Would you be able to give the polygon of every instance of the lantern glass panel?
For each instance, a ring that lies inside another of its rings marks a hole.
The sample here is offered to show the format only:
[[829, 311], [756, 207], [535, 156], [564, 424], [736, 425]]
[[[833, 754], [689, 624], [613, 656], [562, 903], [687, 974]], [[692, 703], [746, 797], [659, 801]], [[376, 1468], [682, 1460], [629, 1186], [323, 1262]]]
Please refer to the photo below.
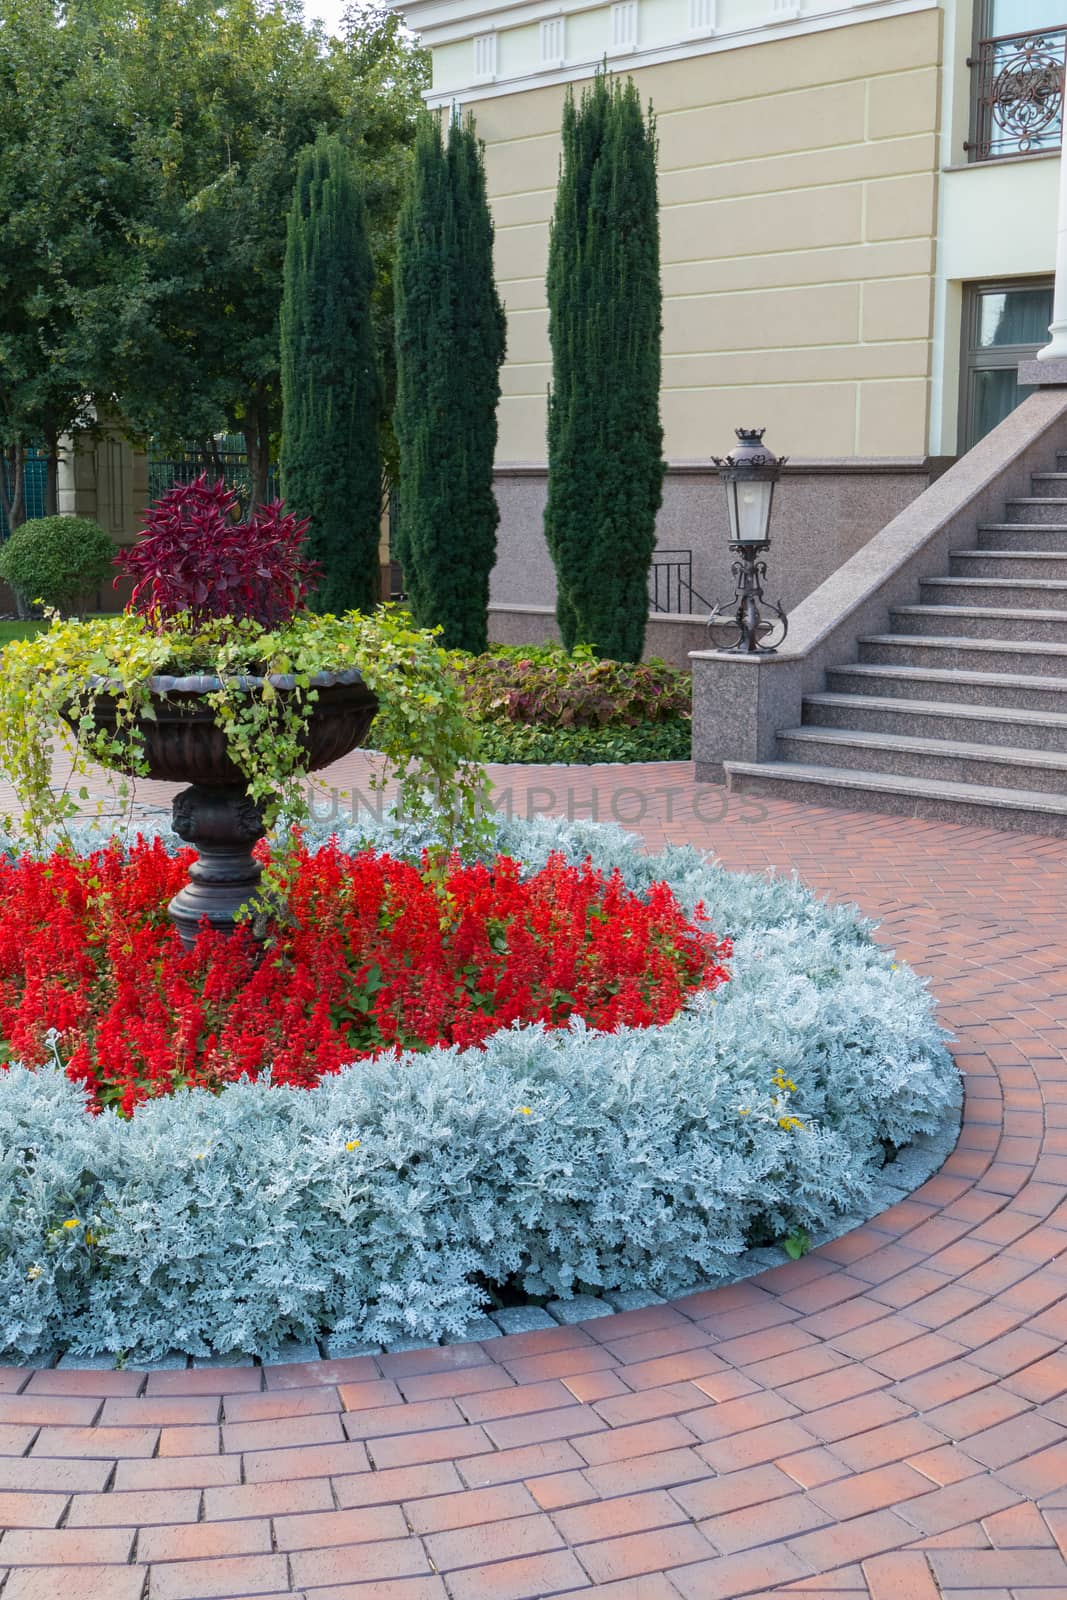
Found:
[[731, 483], [730, 504], [731, 538], [739, 543], [767, 543], [774, 483], [768, 480], [751, 480]]

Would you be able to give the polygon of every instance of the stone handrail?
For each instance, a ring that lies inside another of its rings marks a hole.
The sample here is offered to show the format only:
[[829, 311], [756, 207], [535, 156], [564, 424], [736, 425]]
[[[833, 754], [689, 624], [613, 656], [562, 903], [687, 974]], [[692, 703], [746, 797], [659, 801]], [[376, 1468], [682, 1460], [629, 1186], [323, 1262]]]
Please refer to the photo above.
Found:
[[698, 778], [722, 782], [724, 760], [758, 761], [774, 758], [777, 731], [800, 724], [803, 694], [822, 687], [826, 667], [856, 660], [861, 636], [888, 631], [891, 608], [919, 600], [919, 579], [946, 571], [951, 550], [975, 545], [978, 523], [1002, 520], [1005, 500], [1029, 493], [1030, 473], [1053, 465], [1056, 446], [1067, 449], [1067, 387], [1047, 387], [1032, 394], [797, 606], [790, 619], [789, 637], [776, 655], [743, 657], [713, 650], [690, 653], [693, 675], [693, 751]]

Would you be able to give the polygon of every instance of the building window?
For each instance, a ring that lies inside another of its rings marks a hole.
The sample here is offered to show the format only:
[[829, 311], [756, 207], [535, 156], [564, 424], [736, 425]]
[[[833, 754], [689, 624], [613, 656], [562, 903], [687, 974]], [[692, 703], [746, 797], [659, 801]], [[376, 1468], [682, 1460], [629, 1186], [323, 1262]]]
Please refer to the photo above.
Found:
[[620, 3], [613, 4], [611, 8], [611, 47], [613, 51], [624, 51], [636, 49], [638, 38], [638, 0], [620, 0]]
[[689, 30], [691, 34], [709, 36], [715, 33], [717, 26], [717, 0], [689, 0]]
[[1063, 116], [1066, 28], [1057, 0], [984, 0], [975, 7], [976, 31], [974, 50], [967, 64], [972, 68], [972, 128], [966, 147], [970, 160], [987, 160], [999, 157], [1038, 154], [1059, 149]]
[[476, 80], [487, 80], [495, 78], [497, 70], [497, 36], [494, 32], [474, 37], [474, 75]]
[[1053, 287], [1051, 280], [1030, 279], [969, 286], [965, 296], [960, 450], [969, 449], [1010, 413], [1033, 390], [1019, 385], [1017, 370], [1019, 361], [1032, 358], [1048, 341], [1048, 330], [1052, 317]]
[[540, 23], [540, 49], [542, 66], [560, 67], [564, 65], [565, 57], [564, 39], [565, 17], [556, 17]]

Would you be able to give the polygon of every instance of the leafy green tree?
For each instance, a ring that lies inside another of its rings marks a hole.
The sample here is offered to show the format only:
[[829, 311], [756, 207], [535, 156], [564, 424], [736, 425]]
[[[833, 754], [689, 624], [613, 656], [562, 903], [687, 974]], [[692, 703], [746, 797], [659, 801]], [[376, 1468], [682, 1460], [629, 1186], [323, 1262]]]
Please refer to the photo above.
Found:
[[378, 439], [379, 386], [371, 311], [374, 272], [367, 236], [363, 198], [348, 154], [336, 136], [324, 136], [301, 159], [289, 221], [281, 318], [281, 387], [283, 400], [282, 487], [290, 510], [310, 518], [309, 553], [324, 569], [314, 603], [324, 611], [372, 610], [380, 597], [378, 550], [381, 509], [381, 484]]
[[141, 188], [126, 273], [115, 287], [115, 384], [132, 425], [172, 447], [222, 431], [241, 433], [245, 439], [254, 504], [265, 499], [272, 440], [280, 421], [278, 326], [285, 233], [298, 152], [313, 141], [320, 126], [338, 121], [336, 98], [330, 91], [330, 63], [291, 7], [275, 4], [259, 9], [253, 0], [135, 0], [134, 12], [115, 21], [110, 47], [122, 57], [125, 82], [137, 119], [131, 140], [131, 160]]
[[505, 352], [505, 320], [492, 273], [493, 228], [488, 208], [482, 151], [472, 121], [453, 120], [444, 139], [437, 119], [426, 116], [418, 128], [412, 184], [399, 221], [396, 274], [397, 399], [395, 421], [400, 457], [400, 522], [398, 550], [414, 617], [423, 626], [441, 625], [445, 646], [478, 652], [486, 649], [490, 573], [495, 559], [498, 513], [492, 482], [500, 388], [499, 371]]
[[284, 220], [290, 211], [300, 153], [322, 133], [337, 133], [363, 177], [373, 249], [380, 253], [375, 290], [379, 349], [391, 346], [389, 267], [395, 223], [426, 71], [424, 55], [404, 36], [395, 18], [357, 10], [349, 16], [343, 39], [327, 41], [319, 28], [305, 28], [299, 7], [288, 0], [135, 0], [143, 15], [117, 23], [115, 42], [137, 118], [131, 154], [144, 191], [126, 275], [115, 296], [115, 387], [134, 426], [172, 445], [226, 431], [244, 435], [255, 503], [265, 498], [268, 466], [281, 426], [279, 320], [286, 241]]
[[333, 46], [343, 57], [342, 84], [348, 86], [345, 127], [354, 130], [348, 141], [355, 155], [363, 189], [368, 230], [376, 275], [373, 306], [382, 396], [380, 427], [384, 511], [390, 486], [399, 482], [399, 461], [393, 421], [396, 397], [396, 357], [394, 319], [394, 282], [398, 217], [411, 175], [415, 135], [424, 92], [430, 81], [429, 53], [420, 47], [397, 13], [380, 0], [353, 0], [343, 15], [341, 42]]
[[0, 495], [10, 528], [19, 526], [25, 515], [23, 467], [28, 444], [44, 445], [47, 455], [46, 511], [55, 512], [59, 435], [92, 423], [91, 378], [104, 335], [96, 310], [100, 286], [114, 274], [125, 243], [129, 192], [125, 119], [113, 68], [102, 47], [106, 0], [95, 6], [71, 0], [61, 20], [52, 0], [7, 0], [0, 25], [0, 337]]
[[578, 104], [569, 96], [563, 114], [563, 160], [550, 239], [547, 290], [553, 370], [548, 413], [548, 493], [544, 529], [557, 574], [557, 617], [565, 645], [588, 643], [601, 655], [621, 660], [640, 660], [648, 611], [648, 582], [664, 469], [659, 404], [661, 317], [655, 127], [651, 109], [646, 123], [636, 87], [599, 73]]
[[[119, 411], [134, 435], [152, 434], [171, 447], [235, 431], [246, 439], [254, 500], [263, 500], [280, 424], [279, 319], [285, 234], [299, 154], [321, 132], [336, 132], [353, 154], [363, 181], [376, 268], [375, 323], [378, 348], [392, 366], [391, 281], [392, 241], [426, 75], [426, 57], [392, 14], [355, 4], [337, 41], [306, 25], [294, 0], [4, 0], [0, 24], [0, 446], [9, 460], [0, 489], [22, 481], [20, 464], [27, 442], [45, 442], [52, 454], [49, 504], [55, 501], [54, 446], [60, 434], [93, 421], [96, 408]], [[14, 525], [24, 512], [14, 502], [7, 507]], [[396, 455], [386, 424], [387, 460]]]

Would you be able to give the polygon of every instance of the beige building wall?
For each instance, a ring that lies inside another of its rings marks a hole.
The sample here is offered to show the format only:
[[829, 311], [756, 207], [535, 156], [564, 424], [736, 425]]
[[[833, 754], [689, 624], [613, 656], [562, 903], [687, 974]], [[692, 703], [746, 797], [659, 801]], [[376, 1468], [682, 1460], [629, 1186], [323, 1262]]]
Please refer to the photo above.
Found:
[[[766, 424], [769, 441], [795, 458], [922, 457], [926, 454], [930, 382], [942, 11], [938, 8], [637, 68], [631, 74], [658, 117], [664, 319], [662, 408], [668, 460], [700, 460], [729, 447], [735, 425]], [[544, 462], [546, 397], [550, 374], [544, 275], [560, 151], [559, 124], [565, 89], [558, 85], [465, 102], [484, 140], [497, 237], [497, 280], [508, 311], [508, 360], [504, 371], [498, 461]]]

